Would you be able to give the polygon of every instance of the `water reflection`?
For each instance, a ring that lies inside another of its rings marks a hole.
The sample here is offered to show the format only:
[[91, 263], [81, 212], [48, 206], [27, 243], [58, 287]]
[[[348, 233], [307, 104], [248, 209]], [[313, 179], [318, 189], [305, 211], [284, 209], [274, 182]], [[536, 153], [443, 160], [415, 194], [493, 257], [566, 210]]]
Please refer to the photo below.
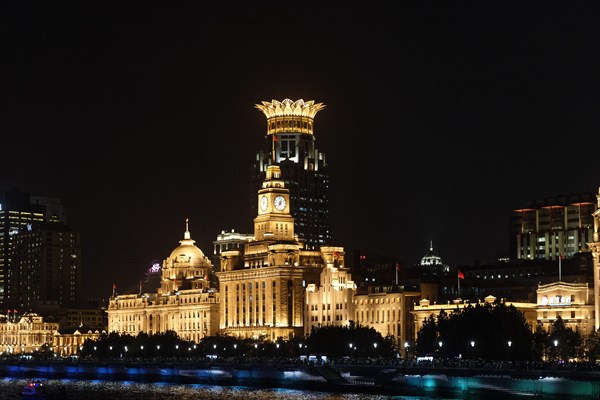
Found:
[[[239, 386], [228, 387], [197, 384], [143, 383], [132, 381], [122, 381], [116, 382], [96, 380], [82, 381], [63, 379], [59, 380], [49, 379], [43, 381], [52, 397], [64, 400], [161, 400], [169, 399], [186, 400], [198, 399], [209, 400], [248, 400], [249, 395], [254, 400], [297, 400], [301, 399], [312, 400], [361, 400], [410, 399], [407, 397], [344, 393], [311, 392], [287, 389], [261, 389]], [[18, 399], [20, 390], [29, 380], [24, 379], [7, 378], [0, 380], [0, 399]]]

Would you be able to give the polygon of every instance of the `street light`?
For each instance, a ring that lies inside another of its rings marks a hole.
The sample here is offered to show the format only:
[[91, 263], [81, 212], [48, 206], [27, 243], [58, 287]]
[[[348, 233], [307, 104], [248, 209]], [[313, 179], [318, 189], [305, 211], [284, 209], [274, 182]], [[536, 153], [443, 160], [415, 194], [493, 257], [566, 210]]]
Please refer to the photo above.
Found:
[[475, 341], [471, 341], [470, 343], [472, 348], [473, 347], [475, 346]]
[[558, 340], [554, 340], [554, 342], [553, 342], [555, 347], [559, 346], [558, 345]]
[[507, 343], [509, 347], [509, 349], [512, 345], [512, 341], [509, 340]]
[[443, 342], [441, 341], [439, 341], [438, 344], [440, 348], [443, 346]]
[[373, 343], [374, 348], [376, 349], [377, 347], [377, 343]]

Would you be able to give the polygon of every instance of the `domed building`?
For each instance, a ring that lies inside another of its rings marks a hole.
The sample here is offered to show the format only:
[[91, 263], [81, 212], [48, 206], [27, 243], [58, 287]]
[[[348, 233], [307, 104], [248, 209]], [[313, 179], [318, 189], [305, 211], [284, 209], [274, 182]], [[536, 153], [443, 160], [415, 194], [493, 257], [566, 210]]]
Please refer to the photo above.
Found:
[[204, 254], [201, 249], [195, 246], [195, 241], [191, 239], [188, 225], [188, 221], [186, 218], [186, 229], [183, 240], [179, 241], [180, 245], [173, 250], [168, 258], [164, 260], [162, 270], [162, 278], [159, 292], [164, 294], [175, 293], [181, 290], [194, 289], [207, 290], [209, 287], [209, 277], [212, 273], [212, 265], [210, 261]]
[[187, 218], [184, 236], [180, 243], [163, 262], [160, 274], [160, 287], [154, 292], [144, 293], [140, 284], [140, 292], [133, 294], [114, 294], [108, 302], [108, 331], [135, 336], [140, 333], [157, 334], [175, 330], [181, 339], [199, 342], [203, 337], [216, 335], [219, 325], [218, 293], [210, 288], [210, 277], [212, 273], [212, 263], [196, 245], [189, 232], [189, 222]]
[[440, 283], [440, 280], [447, 276], [450, 269], [448, 265], [444, 263], [442, 259], [434, 249], [432, 241], [429, 248], [429, 249], [421, 259], [418, 268], [420, 271], [420, 276], [421, 282], [436, 283]]

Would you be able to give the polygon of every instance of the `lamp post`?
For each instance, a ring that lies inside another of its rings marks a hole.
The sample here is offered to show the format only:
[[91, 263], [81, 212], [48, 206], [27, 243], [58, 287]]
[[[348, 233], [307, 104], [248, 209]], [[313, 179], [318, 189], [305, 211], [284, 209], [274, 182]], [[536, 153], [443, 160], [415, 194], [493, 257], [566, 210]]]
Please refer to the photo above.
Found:
[[405, 358], [406, 359], [410, 358], [409, 357], [409, 344], [408, 342], [404, 342]]

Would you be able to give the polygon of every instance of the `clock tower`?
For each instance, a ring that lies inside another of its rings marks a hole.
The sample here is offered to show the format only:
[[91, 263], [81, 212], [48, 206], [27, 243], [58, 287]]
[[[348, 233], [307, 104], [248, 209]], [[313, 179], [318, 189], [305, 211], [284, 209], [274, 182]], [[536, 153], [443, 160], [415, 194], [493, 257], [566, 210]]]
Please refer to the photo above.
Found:
[[266, 172], [266, 177], [262, 184], [262, 188], [258, 191], [258, 214], [254, 221], [254, 235], [256, 241], [273, 239], [278, 241], [283, 240], [294, 240], [294, 218], [290, 215], [289, 191], [281, 177], [281, 171], [279, 165], [268, 165]]

